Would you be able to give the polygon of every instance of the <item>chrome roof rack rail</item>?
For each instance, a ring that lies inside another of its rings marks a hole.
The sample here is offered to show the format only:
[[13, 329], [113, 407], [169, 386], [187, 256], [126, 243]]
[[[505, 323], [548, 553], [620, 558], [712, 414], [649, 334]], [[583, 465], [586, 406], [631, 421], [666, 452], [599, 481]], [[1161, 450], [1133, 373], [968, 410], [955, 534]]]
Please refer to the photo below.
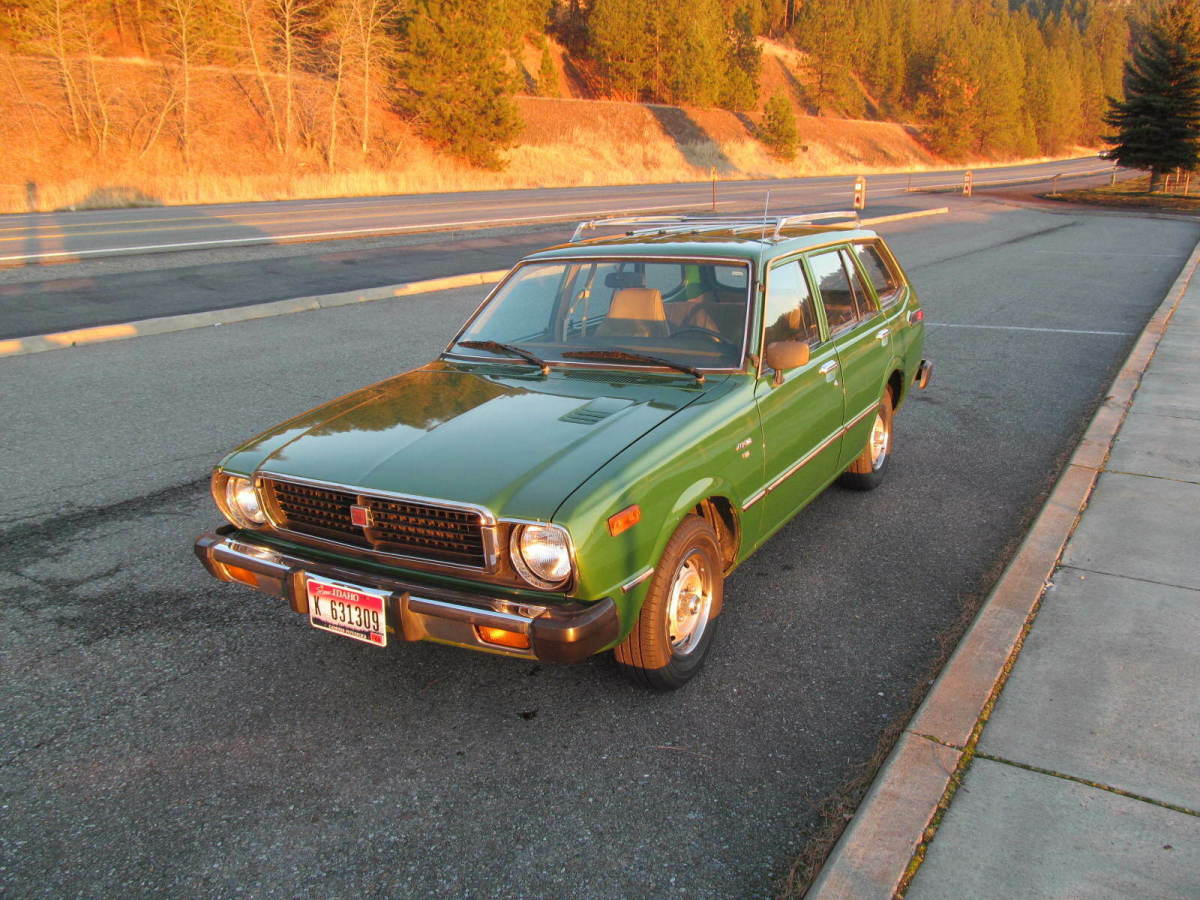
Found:
[[850, 210], [808, 214], [796, 216], [782, 216], [776, 218], [776, 226], [773, 237], [779, 238], [782, 230], [786, 227], [796, 225], [808, 225], [820, 221], [836, 220], [840, 219], [849, 220], [848, 224], [828, 226], [838, 228], [856, 228], [860, 226], [860, 219], [857, 210]]
[[856, 228], [860, 223], [857, 211], [837, 211], [798, 215], [758, 217], [750, 216], [631, 216], [602, 218], [580, 222], [569, 242], [578, 242], [588, 232], [603, 227], [634, 226], [627, 234], [632, 235], [720, 230], [738, 231], [773, 228], [772, 237], [777, 240], [785, 227], [810, 225], [831, 220], [851, 220], [846, 224], [831, 224], [824, 227], [839, 228]]

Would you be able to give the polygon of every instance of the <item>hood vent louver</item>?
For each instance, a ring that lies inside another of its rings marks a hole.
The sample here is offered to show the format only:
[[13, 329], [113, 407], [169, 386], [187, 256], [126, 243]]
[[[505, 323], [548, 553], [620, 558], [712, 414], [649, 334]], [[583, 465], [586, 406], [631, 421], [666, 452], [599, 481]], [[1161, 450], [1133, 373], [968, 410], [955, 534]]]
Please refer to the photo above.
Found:
[[591, 401], [561, 416], [560, 421], [571, 423], [587, 425], [593, 425], [607, 418], [615, 413], [632, 405], [633, 401], [625, 399], [601, 397]]

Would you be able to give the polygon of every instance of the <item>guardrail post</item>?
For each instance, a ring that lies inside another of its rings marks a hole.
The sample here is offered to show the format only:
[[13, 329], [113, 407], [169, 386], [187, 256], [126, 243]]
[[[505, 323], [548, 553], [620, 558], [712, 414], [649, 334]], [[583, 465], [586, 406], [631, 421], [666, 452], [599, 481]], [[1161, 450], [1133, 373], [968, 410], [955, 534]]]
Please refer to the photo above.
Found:
[[967, 170], [964, 174], [962, 193], [964, 197], [971, 197], [973, 189], [973, 171]]
[[854, 182], [853, 195], [853, 208], [857, 210], [865, 209], [867, 184], [865, 176], [858, 176]]

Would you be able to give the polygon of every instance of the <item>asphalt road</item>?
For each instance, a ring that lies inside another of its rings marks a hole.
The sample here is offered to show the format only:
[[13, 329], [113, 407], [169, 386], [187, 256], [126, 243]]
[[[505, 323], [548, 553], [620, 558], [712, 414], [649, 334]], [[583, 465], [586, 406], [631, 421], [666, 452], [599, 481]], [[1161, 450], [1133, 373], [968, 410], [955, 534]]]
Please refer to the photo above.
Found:
[[[711, 204], [711, 182], [612, 186], [589, 188], [555, 188], [274, 202], [0, 215], [0, 265], [21, 265], [173, 250], [209, 248], [469, 227], [473, 228], [590, 217], [640, 211], [651, 212]], [[768, 190], [773, 208], [820, 206], [849, 201], [853, 175], [720, 183], [718, 203], [739, 208], [751, 204], [760, 209]], [[976, 184], [1016, 178], [1071, 174], [1105, 169], [1106, 161], [1091, 157], [978, 171]], [[871, 196], [897, 196], [910, 187], [962, 182], [961, 171], [870, 176]]]
[[[529, 226], [496, 226], [417, 234], [385, 233], [300, 243], [275, 243], [283, 228], [307, 228], [305, 217], [318, 208], [323, 216], [355, 216], [360, 205], [373, 210], [372, 227], [384, 231], [397, 217], [433, 226], [454, 219], [454, 209], [489, 210], [512, 216], [556, 216], [571, 208], [576, 218], [639, 204], [706, 212], [709, 185], [654, 185], [565, 191], [554, 190], [321, 201], [301, 203], [82, 212], [56, 216], [57, 224], [20, 226], [14, 217], [0, 217], [0, 250], [28, 232], [32, 239], [79, 245], [97, 253], [65, 266], [56, 258], [29, 258], [0, 267], [0, 341], [9, 338], [378, 286], [475, 271], [505, 268], [528, 252], [569, 239], [576, 219]], [[721, 212], [758, 214], [767, 190], [771, 190], [771, 208], [780, 213], [845, 208], [850, 204], [851, 179], [836, 177], [722, 184]], [[145, 228], [169, 230], [196, 217], [213, 226], [235, 220], [259, 221], [264, 242], [193, 247], [173, 252], [135, 253], [102, 250], [105, 241], [116, 248], [146, 241]], [[962, 181], [957, 173], [936, 172], [870, 177], [866, 217], [946, 204], [951, 194], [907, 192], [908, 182], [927, 185]], [[1089, 159], [980, 171], [975, 182], [981, 191], [989, 184], [1023, 176], [1048, 178], [1059, 171], [1084, 172], [1104, 167], [1102, 160]], [[1072, 186], [1107, 180], [1102, 176], [1072, 176]], [[278, 208], [269, 222], [261, 207]], [[1047, 190], [1052, 182], [1042, 181], [1035, 189]]]
[[1038, 507], [1126, 351], [1200, 236], [1197, 223], [980, 204], [958, 203], [952, 215], [883, 227], [925, 301], [936, 381], [897, 415], [897, 449], [886, 485], [869, 495], [830, 489], [730, 579], [721, 633], [706, 671], [684, 691], [662, 697], [628, 687], [604, 657], [576, 667], [544, 667], [422, 644], [376, 650], [316, 632], [276, 602], [208, 578], [191, 555], [192, 538], [218, 521], [207, 492], [207, 469], [229, 446], [270, 422], [432, 356], [479, 298], [480, 290], [456, 291], [0, 360], [0, 483], [0, 662], [3, 666], [0, 885], [5, 896], [185, 896], [770, 897], [830, 798], [853, 783], [991, 584]]

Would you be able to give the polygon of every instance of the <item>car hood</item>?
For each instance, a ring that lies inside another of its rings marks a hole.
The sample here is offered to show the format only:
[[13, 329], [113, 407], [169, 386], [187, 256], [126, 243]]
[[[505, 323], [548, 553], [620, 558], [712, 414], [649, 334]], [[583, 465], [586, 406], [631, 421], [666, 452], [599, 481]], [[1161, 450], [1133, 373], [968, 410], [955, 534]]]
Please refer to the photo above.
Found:
[[467, 367], [436, 363], [363, 389], [264, 433], [227, 457], [222, 467], [247, 474], [254, 470], [379, 491], [479, 504], [499, 515], [546, 519], [579, 484], [623, 449], [713, 387], [714, 380], [699, 386], [689, 377], [582, 369], [555, 369], [546, 378], [505, 366]]

